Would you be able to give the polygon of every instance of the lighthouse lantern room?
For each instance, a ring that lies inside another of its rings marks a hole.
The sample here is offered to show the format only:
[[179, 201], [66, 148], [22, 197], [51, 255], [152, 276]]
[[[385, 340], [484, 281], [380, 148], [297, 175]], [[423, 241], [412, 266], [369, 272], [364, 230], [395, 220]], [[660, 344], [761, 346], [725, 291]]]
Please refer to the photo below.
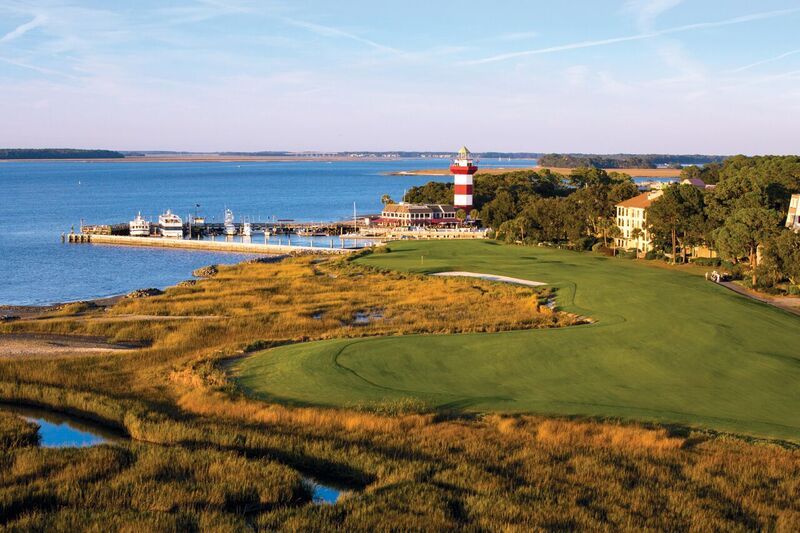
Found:
[[477, 172], [478, 168], [469, 150], [464, 145], [458, 153], [457, 157], [453, 160], [450, 167], [450, 171], [454, 178], [454, 207], [461, 209], [469, 213], [473, 205], [473, 175]]

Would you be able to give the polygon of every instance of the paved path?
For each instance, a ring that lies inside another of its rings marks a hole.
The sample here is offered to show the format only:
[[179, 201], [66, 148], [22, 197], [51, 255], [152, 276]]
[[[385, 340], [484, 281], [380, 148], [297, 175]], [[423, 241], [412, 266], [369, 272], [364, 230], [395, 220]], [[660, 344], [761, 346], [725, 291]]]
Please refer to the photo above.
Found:
[[773, 297], [759, 294], [749, 290], [733, 282], [720, 282], [719, 284], [737, 293], [763, 303], [765, 303], [784, 310], [800, 316], [800, 298], [786, 297]]

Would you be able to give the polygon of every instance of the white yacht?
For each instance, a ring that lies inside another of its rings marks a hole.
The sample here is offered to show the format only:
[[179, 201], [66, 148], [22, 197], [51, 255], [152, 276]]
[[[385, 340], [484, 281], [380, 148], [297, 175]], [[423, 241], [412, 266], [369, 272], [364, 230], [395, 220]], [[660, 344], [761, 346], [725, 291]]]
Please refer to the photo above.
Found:
[[224, 217], [224, 235], [231, 236], [236, 234], [236, 228], [234, 222], [234, 217], [233, 213], [230, 209], [226, 209]]
[[159, 216], [159, 224], [161, 236], [167, 238], [174, 238], [183, 239], [183, 222], [180, 217], [168, 210]]
[[139, 212], [135, 218], [129, 222], [129, 232], [131, 236], [146, 237], [150, 235], [151, 227], [151, 223], [143, 218]]
[[244, 222], [243, 227], [243, 236], [247, 237], [251, 237], [252, 235], [252, 226], [250, 222]]

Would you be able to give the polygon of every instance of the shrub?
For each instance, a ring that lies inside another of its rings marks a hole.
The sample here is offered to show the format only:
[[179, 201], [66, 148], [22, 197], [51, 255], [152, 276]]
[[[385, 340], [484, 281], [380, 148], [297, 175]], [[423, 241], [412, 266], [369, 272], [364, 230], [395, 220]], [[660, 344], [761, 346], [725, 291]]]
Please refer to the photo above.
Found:
[[787, 292], [789, 295], [796, 296], [800, 296], [800, 286], [798, 285], [789, 285]]
[[723, 263], [721, 259], [717, 258], [696, 258], [691, 260], [691, 264], [692, 263], [699, 266], [716, 267], [720, 267]]
[[596, 242], [596, 238], [586, 236], [588, 237], [583, 237], [578, 239], [573, 242], [574, 249], [582, 251], [590, 250]]

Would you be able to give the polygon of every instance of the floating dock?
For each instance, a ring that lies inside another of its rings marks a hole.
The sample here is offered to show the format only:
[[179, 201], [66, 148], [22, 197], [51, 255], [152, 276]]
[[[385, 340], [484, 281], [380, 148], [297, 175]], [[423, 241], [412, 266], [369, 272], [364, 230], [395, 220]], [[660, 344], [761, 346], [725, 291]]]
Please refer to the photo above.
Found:
[[328, 246], [310, 246], [271, 244], [253, 242], [202, 240], [174, 239], [155, 237], [140, 237], [94, 234], [90, 235], [70, 233], [63, 238], [65, 242], [94, 244], [151, 247], [243, 253], [274, 254], [303, 253], [332, 254], [346, 254], [358, 251], [364, 248]]

